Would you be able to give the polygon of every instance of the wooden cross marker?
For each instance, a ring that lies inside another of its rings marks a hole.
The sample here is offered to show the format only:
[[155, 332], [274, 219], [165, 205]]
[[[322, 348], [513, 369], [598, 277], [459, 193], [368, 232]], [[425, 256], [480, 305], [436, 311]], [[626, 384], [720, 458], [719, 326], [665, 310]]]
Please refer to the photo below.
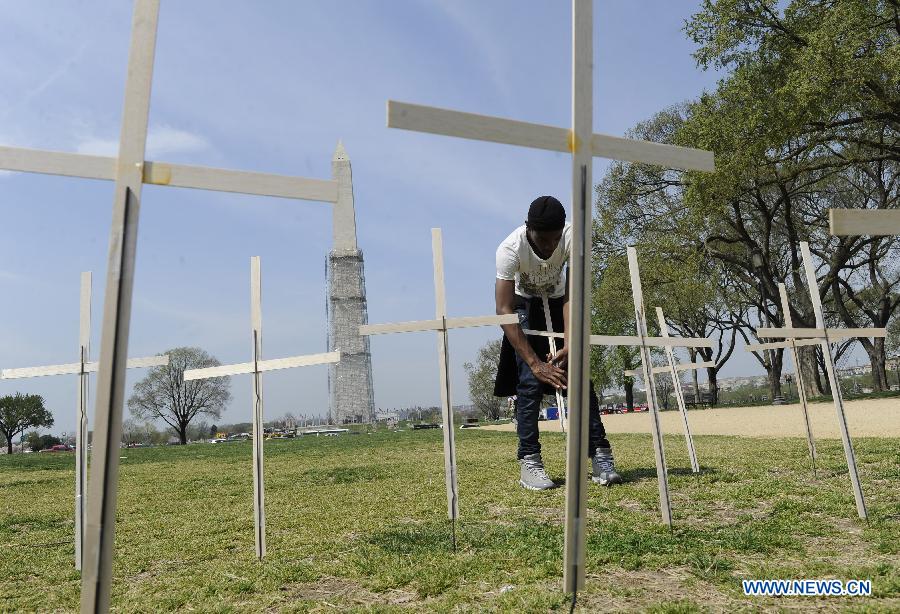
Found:
[[886, 337], [886, 328], [825, 329], [824, 315], [815, 272], [807, 242], [800, 242], [803, 263], [812, 305], [816, 320], [816, 328], [761, 328], [757, 330], [757, 338], [815, 339], [820, 345], [833, 398], [858, 514], [861, 519], [868, 519], [867, 510], [859, 479], [855, 456], [847, 425], [840, 386], [836, 376], [833, 357], [831, 352], [830, 341], [835, 339], [857, 337]]
[[267, 360], [262, 360], [262, 324], [260, 260], [258, 256], [251, 258], [250, 296], [251, 316], [251, 362], [196, 369], [185, 370], [183, 376], [185, 382], [189, 381], [243, 374], [253, 375], [251, 398], [253, 431], [253, 456], [255, 542], [257, 558], [262, 559], [266, 553], [263, 448], [264, 433], [262, 373], [269, 371], [323, 364], [335, 363], [340, 360], [340, 351]]
[[432, 228], [433, 267], [436, 310], [436, 319], [383, 324], [368, 324], [360, 326], [359, 331], [360, 335], [372, 335], [428, 331], [432, 330], [437, 332], [439, 369], [443, 427], [443, 445], [445, 465], [445, 477], [449, 519], [454, 532], [453, 539], [455, 548], [455, 521], [459, 517], [455, 437], [450, 385], [448, 331], [452, 329], [519, 323], [517, 314], [451, 318], [447, 317], [443, 259], [442, 237], [441, 228]]
[[857, 236], [861, 235], [880, 236], [900, 236], [900, 210], [895, 209], [875, 210], [841, 209], [829, 209], [830, 231], [832, 235], [843, 236]]
[[[817, 345], [821, 342], [817, 338], [806, 339], [798, 339], [792, 338], [782, 342], [773, 342], [758, 344], [751, 344], [744, 346], [747, 351], [761, 351], [790, 348], [796, 374], [798, 394], [802, 410], [813, 477], [817, 477], [816, 463], [817, 454], [809, 416], [807, 398], [797, 348], [802, 346]], [[793, 328], [792, 320], [786, 288], [783, 283], [779, 283], [779, 292], [786, 328]]]
[[[558, 418], [562, 432], [565, 433], [567, 424], [565, 399], [560, 389], [555, 389], [555, 395], [557, 404]], [[549, 305], [549, 297], [545, 294], [541, 296], [546, 327], [549, 331], [553, 331], [554, 327], [551, 313]], [[549, 347], [551, 358], [556, 356], [558, 351], [556, 338], [552, 337], [549, 340]]]
[[159, 0], [135, 0], [119, 150], [117, 158], [7, 147], [0, 147], [0, 169], [115, 181], [97, 389], [93, 453], [94, 478], [89, 485], [81, 606], [83, 612], [104, 612], [108, 610], [112, 574], [119, 451], [125, 388], [125, 372], [132, 299], [141, 190], [143, 183], [150, 184], [338, 203], [338, 182], [196, 166], [146, 161], [145, 152], [159, 7]]
[[[79, 353], [79, 362], [66, 364], [0, 370], [0, 379], [5, 380], [60, 375], [79, 374], [76, 417], [75, 452], [75, 511], [74, 515], [75, 553], [75, 566], [78, 570], [82, 569], [83, 541], [86, 511], [84, 503], [84, 491], [87, 475], [87, 458], [88, 424], [87, 413], [89, 382], [89, 374], [98, 372], [98, 363], [89, 361], [91, 301], [91, 272], [82, 272], [81, 277], [80, 302]], [[125, 368], [139, 368], [168, 365], [169, 360], [167, 355], [128, 359]]]
[[[651, 417], [651, 434], [653, 439], [660, 498], [660, 510], [662, 519], [668, 526], [672, 526], [671, 508], [661, 428], [659, 422], [654, 373], [658, 372], [658, 368], [654, 370], [650, 357], [650, 347], [670, 348], [677, 347], [713, 347], [710, 339], [671, 337], [667, 335], [659, 337], [648, 336], [644, 311], [642, 288], [636, 250], [629, 246], [628, 257], [635, 311], [637, 336], [589, 335], [589, 344], [607, 346], [630, 346], [640, 348], [642, 364], [641, 374], [647, 386], [647, 402]], [[525, 334], [562, 338], [563, 333], [531, 330], [525, 330]], [[567, 496], [576, 497], [580, 494], [567, 489]]]
[[591, 216], [592, 160], [594, 156], [677, 168], [712, 171], [714, 166], [712, 152], [593, 133], [593, 0], [572, 0], [572, 128], [563, 128], [391, 101], [387, 104], [388, 126], [423, 132], [541, 149], [572, 154], [572, 247], [570, 261], [570, 328], [568, 390], [570, 405], [570, 416], [567, 440], [566, 519], [563, 589], [567, 592], [575, 592], [584, 586], [584, 562], [586, 491], [583, 487], [587, 477], [588, 415], [587, 411], [589, 368]]
[[[706, 361], [698, 363], [691, 363], [679, 364], [675, 356], [673, 346], [665, 346], [664, 350], [667, 358], [667, 366], [652, 367], [652, 374], [668, 373], [672, 381], [678, 407], [681, 415], [686, 444], [693, 472], [698, 474], [700, 469], [688, 419], [685, 401], [680, 379], [678, 372], [694, 370], [715, 366], [715, 361]], [[664, 313], [661, 307], [655, 307], [662, 337], [670, 338], [668, 327], [665, 320]], [[640, 370], [625, 370], [625, 376], [640, 376]]]

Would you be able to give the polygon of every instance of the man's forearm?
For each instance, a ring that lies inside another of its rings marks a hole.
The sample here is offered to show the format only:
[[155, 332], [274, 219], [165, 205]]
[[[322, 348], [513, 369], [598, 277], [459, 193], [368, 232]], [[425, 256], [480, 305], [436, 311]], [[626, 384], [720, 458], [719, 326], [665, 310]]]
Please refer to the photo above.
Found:
[[539, 358], [532, 348], [522, 328], [519, 324], [504, 324], [502, 328], [507, 338], [514, 349], [521, 358], [532, 368], [541, 360]]

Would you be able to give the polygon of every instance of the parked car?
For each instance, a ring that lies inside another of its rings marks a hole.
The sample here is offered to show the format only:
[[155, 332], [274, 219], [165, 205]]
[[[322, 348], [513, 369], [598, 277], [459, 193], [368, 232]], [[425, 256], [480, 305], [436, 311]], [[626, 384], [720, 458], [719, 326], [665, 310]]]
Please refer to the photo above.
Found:
[[49, 448], [44, 449], [39, 452], [63, 452], [72, 451], [73, 448], [65, 444], [56, 444]]
[[617, 403], [615, 407], [615, 413], [626, 413], [628, 412], [628, 408], [625, 404], [621, 403]]
[[635, 406], [634, 409], [635, 412], [644, 412], [649, 411], [649, 407], [646, 403], [642, 403], [640, 404]]

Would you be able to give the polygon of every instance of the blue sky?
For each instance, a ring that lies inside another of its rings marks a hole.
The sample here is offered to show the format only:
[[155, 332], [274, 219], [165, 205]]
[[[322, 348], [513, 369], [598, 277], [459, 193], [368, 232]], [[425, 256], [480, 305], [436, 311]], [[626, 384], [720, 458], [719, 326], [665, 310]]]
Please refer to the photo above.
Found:
[[[571, 20], [569, 2], [361, 0], [339, 2], [162, 0], [150, 119], [149, 159], [328, 178], [336, 142], [342, 138], [353, 165], [359, 244], [365, 253], [370, 322], [429, 318], [434, 311], [429, 228], [443, 228], [449, 314], [462, 316], [493, 313], [494, 252], [498, 243], [524, 219], [528, 203], [539, 194], [555, 194], [568, 206], [570, 159], [565, 155], [386, 129], [385, 100], [393, 99], [562, 126], [570, 124]], [[331, 244], [331, 210], [324, 204], [146, 186], [142, 205], [130, 356], [149, 355], [180, 344], [201, 346], [226, 363], [247, 361], [249, 354], [249, 257], [262, 259], [264, 358], [325, 351], [325, 256]], [[0, 144], [113, 155], [117, 149], [131, 16], [131, 2], [113, 1], [0, 0]], [[97, 352], [112, 194], [110, 182], [5, 173], [0, 174], [0, 292], [2, 296], [0, 363], [3, 368], [75, 361], [77, 355], [79, 272], [94, 271], [94, 359]], [[693, 46], [680, 29], [700, 2], [655, 0], [597, 0], [595, 11], [595, 130], [620, 135], [656, 111], [714, 88], [717, 75], [700, 71], [691, 57]], [[372, 344], [376, 405], [382, 408], [439, 403], [436, 343], [431, 333], [374, 338]], [[311, 367], [266, 375], [266, 418], [293, 413], [321, 413], [327, 408], [326, 367]], [[56, 432], [74, 427], [75, 379], [64, 376], [0, 383], [0, 395], [20, 391], [42, 394], [56, 417]], [[463, 362], [473, 359], [480, 345], [499, 334], [491, 328], [454, 332], [451, 337], [453, 402], [468, 402]], [[237, 376], [231, 380], [234, 400], [220, 422], [249, 421], [249, 381]], [[762, 372], [750, 357], [736, 356], [723, 375]], [[598, 181], [608, 164], [597, 159], [593, 177]]]

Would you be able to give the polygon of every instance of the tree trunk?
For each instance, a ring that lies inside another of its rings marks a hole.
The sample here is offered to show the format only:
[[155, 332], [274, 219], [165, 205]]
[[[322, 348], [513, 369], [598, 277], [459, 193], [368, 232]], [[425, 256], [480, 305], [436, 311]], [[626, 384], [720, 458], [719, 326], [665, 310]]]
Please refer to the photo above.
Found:
[[773, 402], [777, 397], [781, 396], [781, 374], [783, 362], [783, 351], [773, 350], [764, 351], [766, 355], [766, 364], [764, 364], [767, 374], [769, 390], [769, 403]]
[[632, 378], [626, 378], [626, 381], [624, 385], [625, 397], [625, 403], [629, 411], [633, 411], [634, 403], [633, 386], [634, 386]]
[[712, 406], [716, 406], [718, 402], [718, 395], [719, 389], [717, 381], [717, 367], [707, 367], [708, 387], [709, 387], [710, 403]]
[[10, 456], [13, 452], [13, 444], [12, 437], [8, 437], [7, 440], [7, 452]]
[[874, 391], [882, 391], [889, 390], [886, 368], [884, 345], [884, 338], [875, 338], [873, 343], [867, 339], [861, 340], [866, 342], [862, 344], [870, 359], [873, 387]]
[[[817, 371], [817, 378], [819, 373], [827, 373], [824, 357], [820, 347], [816, 346], [816, 351], [815, 356]], [[825, 396], [832, 396], [831, 383], [826, 374], [823, 380], [822, 389]], [[835, 376], [838, 380], [839, 385], [839, 376], [835, 365]]]
[[815, 396], [820, 396], [825, 394], [825, 390], [823, 386], [816, 356], [816, 346], [798, 347], [797, 350], [800, 364], [797, 367], [801, 374], [805, 390], [808, 397]]
[[178, 434], [179, 438], [179, 445], [186, 445], [187, 441], [187, 430], [188, 424], [180, 425]]
[[[701, 397], [699, 389], [698, 380], [698, 369], [691, 369], [691, 372], [694, 389], [694, 400], [697, 404], [701, 403]], [[693, 348], [689, 348], [689, 352], [690, 362], [692, 363], [696, 362], [697, 355], [697, 351]]]
[[773, 402], [778, 397], [783, 396], [781, 390], [781, 372], [780, 365], [778, 363], [767, 371], [770, 394], [770, 402]]

